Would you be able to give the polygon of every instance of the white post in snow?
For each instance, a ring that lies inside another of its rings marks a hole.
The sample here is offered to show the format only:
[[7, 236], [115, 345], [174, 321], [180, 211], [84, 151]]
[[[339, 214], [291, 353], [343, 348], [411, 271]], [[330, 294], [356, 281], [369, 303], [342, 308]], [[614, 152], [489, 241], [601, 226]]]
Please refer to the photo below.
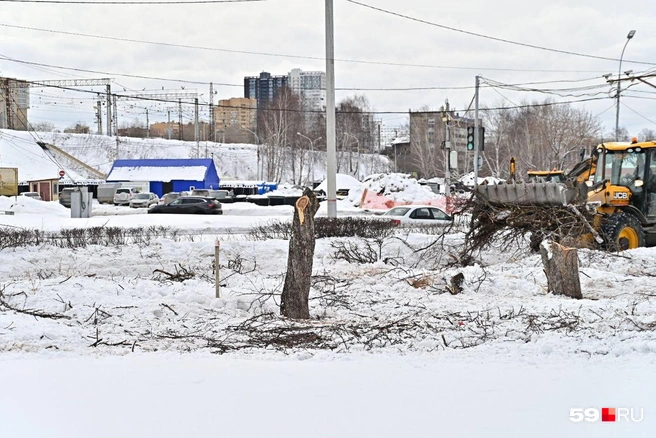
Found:
[[220, 243], [220, 242], [217, 238], [215, 245], [215, 294], [216, 298], [220, 298], [220, 280], [219, 269], [220, 263], [219, 265]]

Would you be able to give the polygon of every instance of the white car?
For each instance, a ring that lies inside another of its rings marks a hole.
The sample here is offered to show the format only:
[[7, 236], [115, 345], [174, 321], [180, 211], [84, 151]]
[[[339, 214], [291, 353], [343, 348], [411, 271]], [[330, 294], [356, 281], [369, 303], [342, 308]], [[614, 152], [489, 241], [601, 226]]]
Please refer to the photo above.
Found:
[[405, 206], [398, 206], [391, 209], [382, 215], [381, 218], [390, 220], [398, 225], [405, 225], [422, 224], [446, 226], [452, 224], [453, 218], [437, 207], [422, 205], [407, 205]]
[[43, 200], [38, 192], [24, 192], [19, 195], [21, 196], [30, 197], [30, 198], [38, 200]]
[[129, 205], [130, 201], [136, 196], [138, 192], [133, 188], [118, 188], [114, 194], [113, 201], [114, 205]]
[[129, 202], [129, 206], [132, 208], [148, 208], [159, 203], [159, 198], [156, 194], [149, 192], [139, 193], [134, 196]]

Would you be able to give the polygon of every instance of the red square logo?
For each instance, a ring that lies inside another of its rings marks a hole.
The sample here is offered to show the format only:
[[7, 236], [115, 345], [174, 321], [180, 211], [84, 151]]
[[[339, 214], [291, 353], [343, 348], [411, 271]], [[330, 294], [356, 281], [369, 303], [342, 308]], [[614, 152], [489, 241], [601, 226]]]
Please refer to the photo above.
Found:
[[616, 420], [616, 409], [614, 408], [602, 408], [602, 422], [615, 422]]

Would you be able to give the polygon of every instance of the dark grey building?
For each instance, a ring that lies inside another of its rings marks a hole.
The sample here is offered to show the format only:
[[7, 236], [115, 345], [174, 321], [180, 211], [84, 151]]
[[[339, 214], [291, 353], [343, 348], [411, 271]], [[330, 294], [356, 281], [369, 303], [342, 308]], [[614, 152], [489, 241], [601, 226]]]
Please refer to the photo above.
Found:
[[284, 87], [288, 86], [288, 76], [273, 76], [267, 72], [262, 72], [259, 76], [245, 77], [244, 80], [244, 97], [249, 98], [256, 99], [258, 110], [267, 107], [268, 103], [272, 101], [276, 95], [278, 91]]

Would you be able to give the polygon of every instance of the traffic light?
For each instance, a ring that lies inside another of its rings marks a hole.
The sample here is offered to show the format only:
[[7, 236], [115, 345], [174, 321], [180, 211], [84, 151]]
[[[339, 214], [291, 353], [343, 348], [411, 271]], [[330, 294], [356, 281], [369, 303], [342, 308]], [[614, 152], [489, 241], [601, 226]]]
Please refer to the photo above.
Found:
[[484, 151], [484, 147], [485, 141], [484, 143], [485, 133], [485, 128], [482, 126], [480, 126], [479, 129], [479, 151]]
[[474, 150], [475, 146], [474, 140], [475, 138], [474, 134], [475, 130], [475, 126], [468, 126], [467, 129], [467, 150], [471, 150], [470, 151]]

